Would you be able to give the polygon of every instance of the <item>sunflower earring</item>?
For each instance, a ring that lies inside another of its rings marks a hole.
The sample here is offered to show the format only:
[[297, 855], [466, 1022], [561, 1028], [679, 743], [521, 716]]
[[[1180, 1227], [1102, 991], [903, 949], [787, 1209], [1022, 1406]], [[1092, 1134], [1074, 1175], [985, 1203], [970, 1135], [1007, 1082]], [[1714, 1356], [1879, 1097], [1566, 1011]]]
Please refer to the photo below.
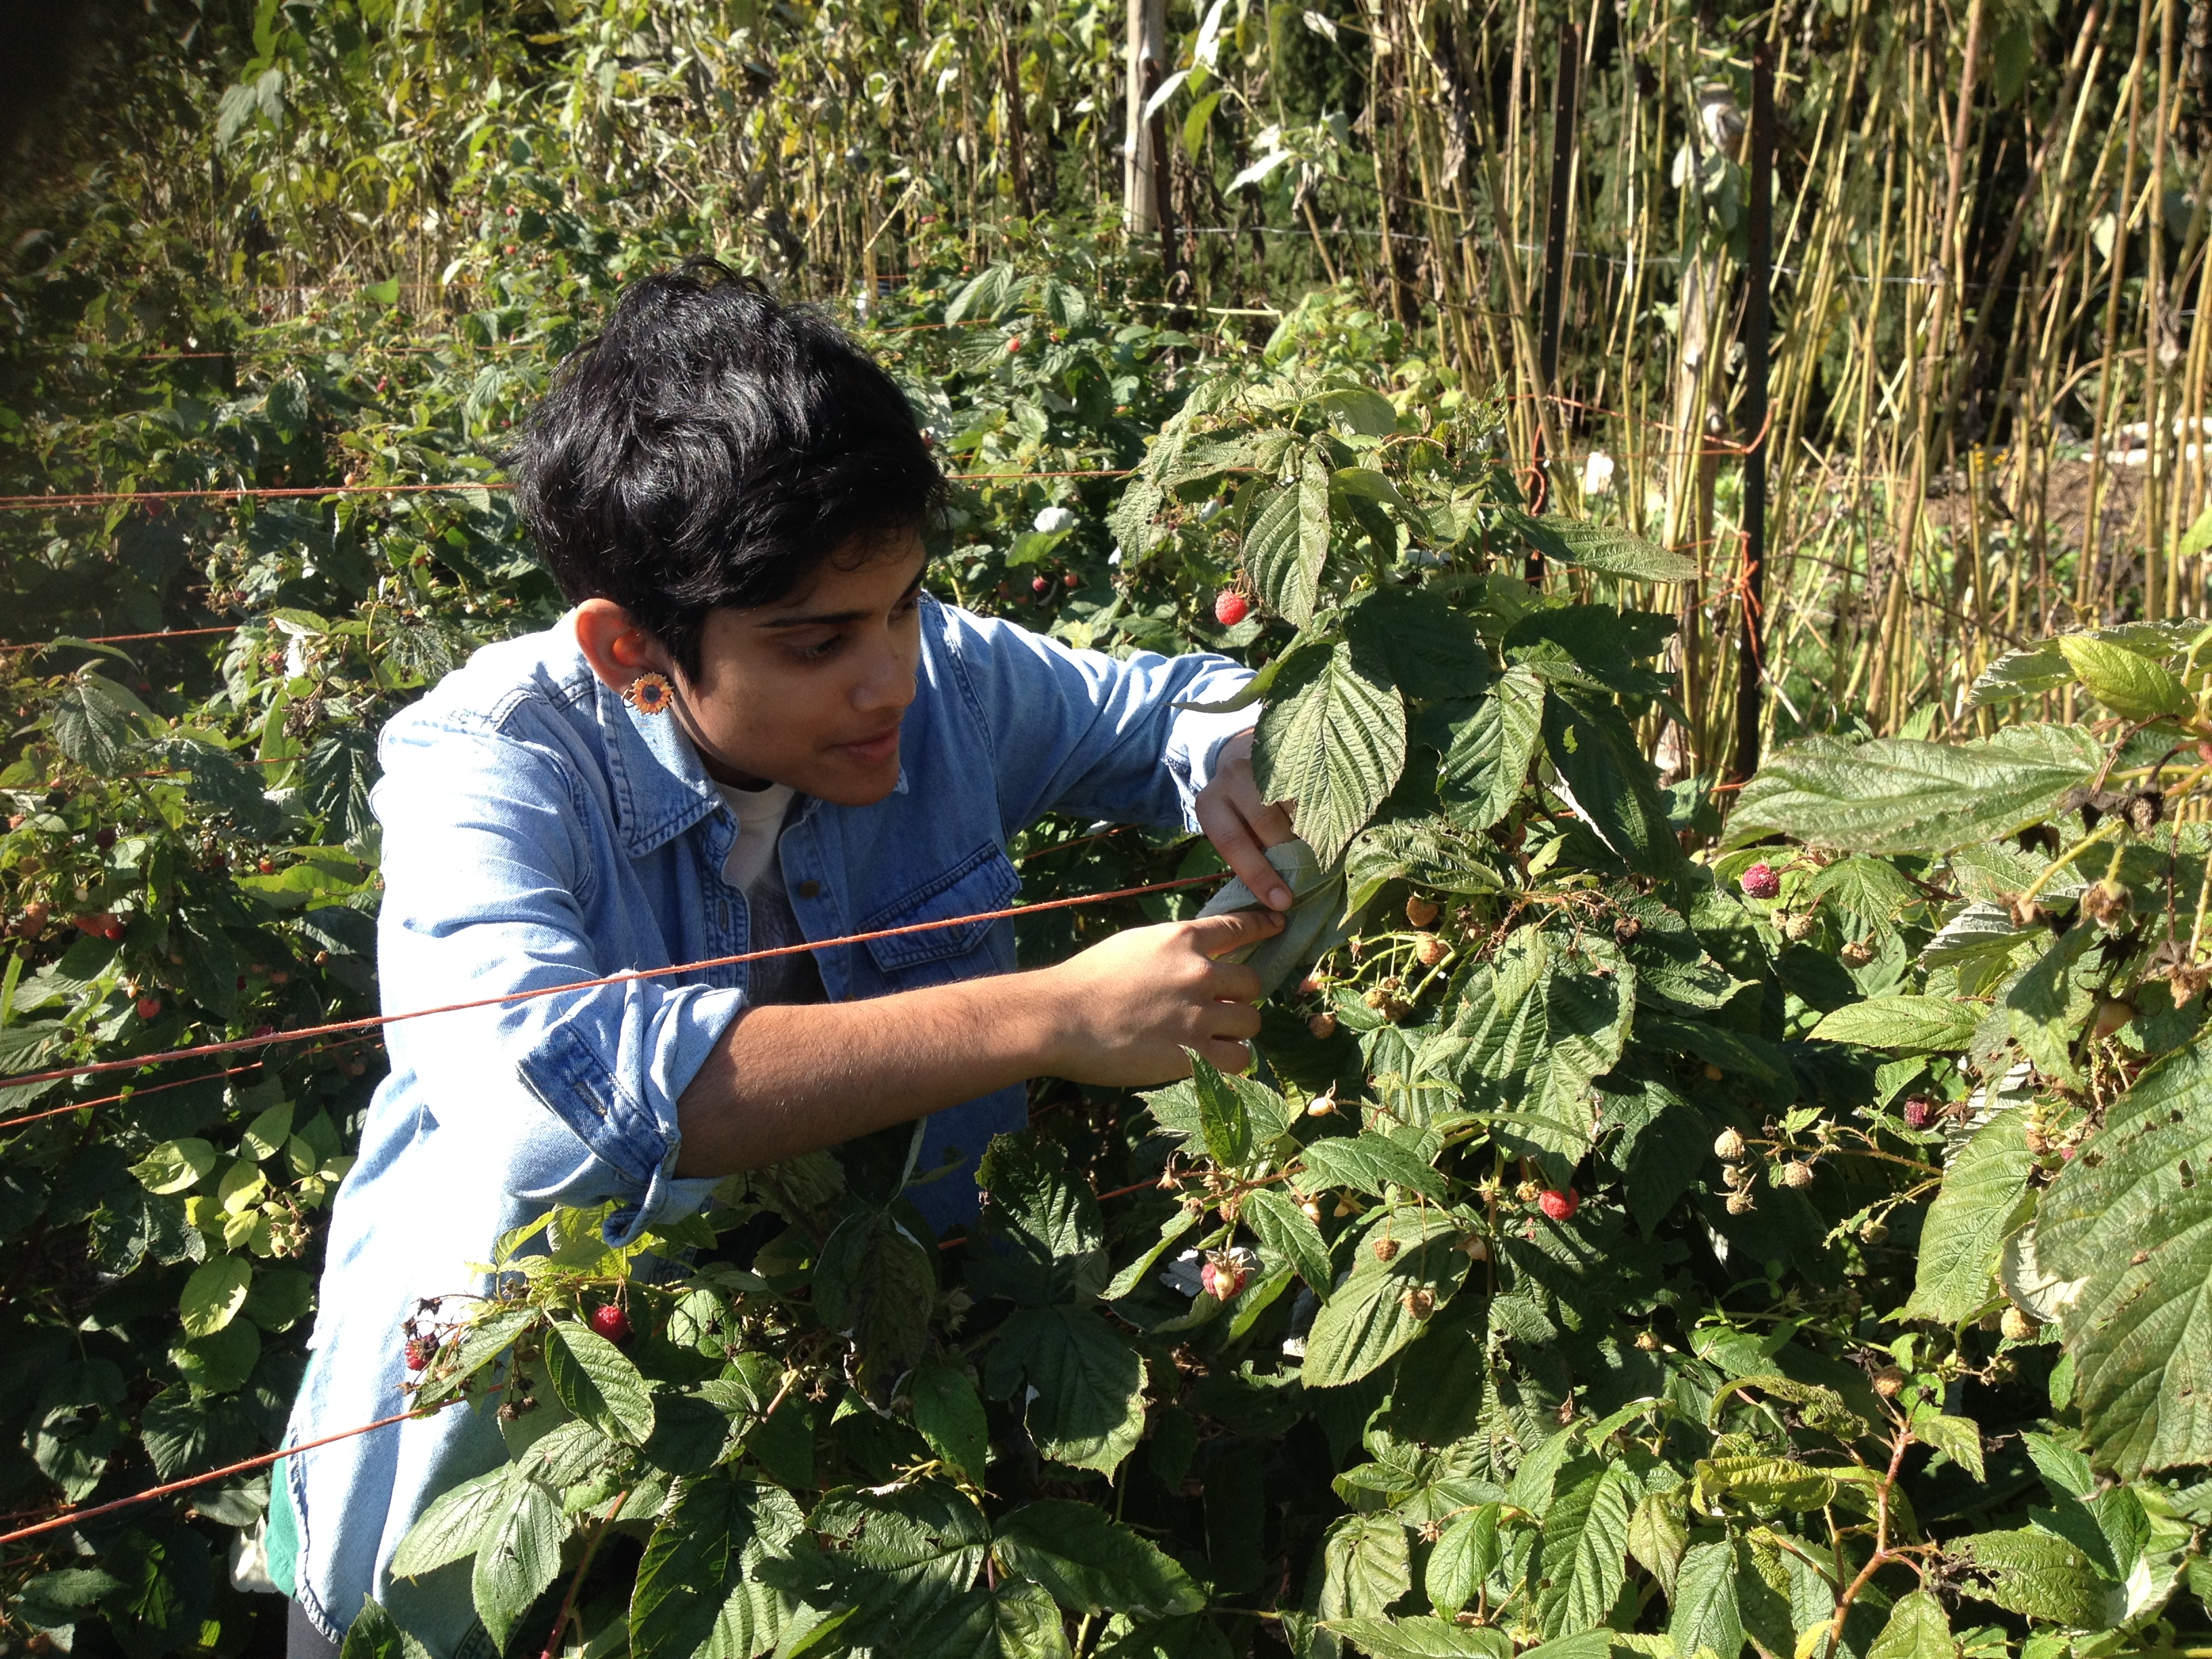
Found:
[[659, 715], [665, 713], [673, 702], [673, 690], [669, 680], [659, 672], [647, 672], [638, 674], [622, 692], [623, 700], [639, 713], [648, 715]]

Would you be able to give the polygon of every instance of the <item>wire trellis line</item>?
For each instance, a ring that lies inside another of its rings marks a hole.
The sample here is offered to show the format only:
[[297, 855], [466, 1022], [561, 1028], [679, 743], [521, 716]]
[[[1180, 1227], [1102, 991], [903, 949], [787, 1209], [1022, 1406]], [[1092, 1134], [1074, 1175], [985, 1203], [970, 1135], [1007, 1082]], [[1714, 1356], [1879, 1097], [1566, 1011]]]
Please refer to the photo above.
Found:
[[375, 1030], [398, 1023], [443, 1014], [508, 1005], [630, 982], [861, 944], [884, 939], [1111, 902], [1218, 881], [1224, 872], [1212, 872], [1120, 889], [1061, 897], [994, 910], [650, 969], [628, 969], [596, 978], [422, 1008], [261, 1034], [149, 1054], [0, 1079], [0, 1088], [28, 1087], [79, 1077], [104, 1074], [339, 1035]]

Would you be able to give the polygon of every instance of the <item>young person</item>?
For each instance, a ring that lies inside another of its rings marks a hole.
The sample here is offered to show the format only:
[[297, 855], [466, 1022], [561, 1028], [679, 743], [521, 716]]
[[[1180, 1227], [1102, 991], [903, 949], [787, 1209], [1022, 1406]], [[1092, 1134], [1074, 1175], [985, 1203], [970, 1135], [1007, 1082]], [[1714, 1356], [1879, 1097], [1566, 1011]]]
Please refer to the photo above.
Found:
[[[706, 263], [630, 284], [601, 337], [564, 364], [523, 438], [515, 464], [523, 520], [574, 608], [551, 629], [486, 648], [385, 729], [374, 804], [385, 833], [379, 962], [386, 1006], [396, 1012], [1007, 908], [1019, 891], [1007, 840], [1046, 811], [1198, 828], [1276, 910], [1291, 898], [1261, 852], [1292, 830], [1253, 784], [1248, 717], [1176, 708], [1225, 700], [1249, 676], [1219, 656], [1109, 658], [941, 605], [923, 591], [923, 531], [945, 486], [902, 393], [833, 325]], [[310, 1364], [290, 1431], [301, 1442], [404, 1410], [403, 1323], [430, 1297], [485, 1292], [495, 1240], [555, 1206], [616, 1202], [603, 1231], [617, 1245], [696, 1209], [720, 1178], [927, 1115], [921, 1165], [958, 1167], [911, 1196], [940, 1229], [973, 1216], [975, 1161], [993, 1135], [1023, 1126], [1027, 1078], [1137, 1086], [1184, 1074], [1187, 1048], [1241, 1069], [1259, 1024], [1256, 975], [1217, 959], [1282, 925], [1263, 910], [1128, 931], [1052, 968], [1016, 973], [1011, 922], [978, 922], [406, 1021], [387, 1029], [390, 1066], [335, 1206]], [[373, 1593], [441, 1659], [488, 1647], [471, 1613], [465, 1565], [412, 1581], [391, 1576], [393, 1549], [436, 1493], [504, 1460], [491, 1415], [455, 1409], [298, 1455], [278, 1465], [269, 1533], [271, 1577], [295, 1599], [294, 1654], [328, 1650]]]

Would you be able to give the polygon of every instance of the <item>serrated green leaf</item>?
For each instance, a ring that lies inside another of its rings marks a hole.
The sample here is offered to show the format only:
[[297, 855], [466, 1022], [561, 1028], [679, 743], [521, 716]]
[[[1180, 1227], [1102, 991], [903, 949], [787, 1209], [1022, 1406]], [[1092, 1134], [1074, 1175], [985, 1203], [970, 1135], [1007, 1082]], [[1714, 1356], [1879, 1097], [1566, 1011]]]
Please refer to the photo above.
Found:
[[1198, 1102], [1200, 1133], [1209, 1156], [1218, 1167], [1231, 1172], [1241, 1169], [1252, 1150], [1253, 1128], [1236, 1093], [1216, 1067], [1193, 1050], [1186, 1050], [1192, 1069], [1192, 1085]]
[[1885, 1626], [1868, 1650], [1867, 1659], [1953, 1659], [1958, 1647], [1952, 1637], [1948, 1618], [1938, 1596], [1927, 1589], [1916, 1589], [1898, 1599]]
[[1370, 591], [1346, 611], [1343, 624], [1346, 639], [1358, 653], [1376, 662], [1405, 696], [1420, 699], [1463, 698], [1480, 694], [1491, 679], [1490, 659], [1471, 616], [1449, 608], [1437, 595], [1423, 591], [1387, 587]]
[[1409, 1292], [1425, 1293], [1431, 1311], [1444, 1305], [1465, 1279], [1470, 1261], [1457, 1247], [1457, 1230], [1431, 1211], [1413, 1215], [1401, 1212], [1393, 1222], [1402, 1221], [1395, 1251], [1387, 1263], [1377, 1260], [1371, 1250], [1362, 1250], [1352, 1273], [1321, 1307], [1308, 1334], [1301, 1376], [1307, 1389], [1341, 1387], [1369, 1375], [1421, 1333], [1427, 1316], [1407, 1306]]
[[2050, 1620], [2074, 1629], [2102, 1629], [2110, 1601], [2107, 1589], [2079, 1549], [2045, 1533], [2032, 1528], [1972, 1534], [1954, 1541], [1945, 1553], [1968, 1572], [1959, 1586], [1966, 1593], [2025, 1617]]
[[817, 1256], [812, 1283], [815, 1308], [825, 1328], [850, 1337], [857, 1350], [853, 1379], [878, 1403], [886, 1401], [896, 1381], [915, 1364], [927, 1347], [929, 1315], [937, 1294], [936, 1265], [933, 1255], [888, 1211], [867, 1210], [848, 1217], [831, 1233]]
[[188, 1277], [180, 1297], [180, 1313], [184, 1328], [189, 1336], [199, 1338], [211, 1335], [227, 1327], [244, 1306], [252, 1285], [252, 1271], [250, 1262], [242, 1257], [226, 1256], [202, 1264]]
[[774, 1648], [781, 1635], [789, 1607], [783, 1595], [758, 1579], [757, 1566], [767, 1556], [781, 1553], [799, 1532], [804, 1520], [791, 1497], [779, 1489], [711, 1477], [689, 1487], [656, 1524], [638, 1567], [629, 1616], [630, 1650], [641, 1659], [746, 1659]]
[[985, 1479], [988, 1449], [988, 1429], [984, 1410], [974, 1384], [965, 1372], [948, 1364], [933, 1364], [916, 1369], [908, 1384], [915, 1426], [939, 1457], [954, 1466], [980, 1486]]
[[131, 1172], [150, 1192], [169, 1196], [190, 1189], [214, 1169], [219, 1156], [210, 1142], [195, 1136], [162, 1142], [131, 1167]]
[[1389, 1513], [1344, 1516], [1329, 1528], [1322, 1550], [1322, 1583], [1318, 1599], [1318, 1613], [1325, 1622], [1346, 1618], [1379, 1619], [1411, 1589], [1410, 1553], [1405, 1523]]
[[1532, 670], [1517, 666], [1506, 671], [1491, 693], [1474, 706], [1471, 714], [1453, 726], [1443, 756], [1441, 793], [1449, 808], [1472, 830], [1486, 830], [1502, 819], [1518, 799], [1542, 733], [1544, 683]]
[[502, 1649], [517, 1623], [560, 1571], [561, 1547], [571, 1525], [556, 1497], [534, 1480], [518, 1479], [507, 1482], [501, 1506], [490, 1518], [477, 1551], [471, 1588], [476, 1609], [496, 1649]]
[[2091, 783], [2105, 764], [2104, 747], [2093, 732], [2075, 727], [2040, 725], [2006, 728], [1988, 739], [1948, 745], [1895, 738], [1854, 744], [1827, 737], [1808, 739], [1778, 750], [1742, 791], [1729, 821], [1726, 843], [1740, 847], [1778, 832], [1810, 844], [1873, 854], [1942, 853], [2002, 838], [2048, 817], [2065, 790]]
[[107, 777], [120, 770], [133, 747], [161, 723], [132, 691], [89, 668], [79, 672], [64, 688], [49, 719], [54, 742], [68, 757], [97, 775]]
[[1362, 670], [1350, 646], [1340, 644], [1328, 653], [1309, 652], [1283, 674], [1256, 729], [1253, 760], [1256, 781], [1266, 799], [1292, 801], [1297, 830], [1322, 867], [1333, 866], [1398, 781], [1405, 760], [1407, 716], [1399, 690]]
[[1142, 1433], [1144, 1365], [1139, 1355], [1116, 1330], [1085, 1308], [1056, 1307], [1019, 1310], [1005, 1323], [989, 1352], [985, 1379], [994, 1396], [1010, 1399], [1024, 1385], [1036, 1390], [1024, 1413], [1030, 1432], [1042, 1454], [1057, 1462], [1110, 1475], [1133, 1449]]
[[1312, 620], [1330, 536], [1328, 469], [1316, 455], [1308, 455], [1295, 482], [1273, 489], [1263, 498], [1255, 514], [1245, 545], [1245, 565], [1267, 609], [1300, 628]]
[[1908, 1053], [1953, 1053], [1966, 1047], [1988, 1011], [1986, 1005], [1954, 998], [1911, 994], [1899, 994], [1872, 998], [1846, 1005], [1823, 1016], [1809, 1035], [1817, 1039]]
[[842, 1596], [862, 1603], [868, 1631], [884, 1632], [908, 1630], [967, 1589], [981, 1569], [989, 1539], [990, 1526], [967, 1496], [944, 1482], [922, 1481], [868, 1492], [842, 1491], [824, 1496], [807, 1523], [835, 1547], [830, 1561]]
[[1620, 527], [1552, 515], [1540, 520], [1555, 542], [1551, 556], [1564, 562], [1618, 577], [1648, 582], [1694, 582], [1699, 574], [1696, 562]]
[[545, 1354], [549, 1376], [556, 1395], [573, 1413], [592, 1423], [608, 1437], [641, 1445], [653, 1433], [655, 1418], [650, 1390], [636, 1367], [613, 1343], [580, 1325], [563, 1321], [551, 1326]]
[[1608, 696], [1582, 687], [1553, 683], [1544, 692], [1542, 727], [1545, 747], [1574, 811], [1632, 871], [1659, 879], [1671, 879], [1681, 868], [1681, 849], [1656, 781], [1656, 774], [1624, 714]]
[[1442, 1175], [1404, 1146], [1381, 1133], [1370, 1130], [1354, 1136], [1328, 1136], [1310, 1143], [1302, 1153], [1304, 1167], [1297, 1182], [1309, 1194], [1350, 1187], [1379, 1198], [1387, 1196], [1394, 1185], [1439, 1203], [1447, 1202], [1445, 1181]]
[[1668, 1632], [1679, 1653], [1693, 1656], [1709, 1650], [1720, 1659], [1738, 1659], [1745, 1639], [1738, 1600], [1736, 1550], [1732, 1541], [1695, 1544], [1682, 1558], [1671, 1603]]
[[1162, 1616], [1194, 1613], [1205, 1606], [1205, 1596], [1181, 1565], [1138, 1534], [1118, 1523], [1095, 1505], [1074, 1500], [1044, 1498], [1030, 1502], [1000, 1520], [993, 1547], [1004, 1565], [1043, 1586], [1061, 1606], [1074, 1613], [1119, 1612]]
[[1942, 1185], [1923, 1222], [1913, 1291], [1905, 1316], [1956, 1323], [1977, 1314], [1995, 1294], [1995, 1275], [2003, 1238], [2019, 1224], [2027, 1198], [2033, 1160], [2025, 1143], [2025, 1114], [2016, 1108], [2002, 1110], [1961, 1147], [1945, 1171]]
[[2062, 635], [2055, 643], [2085, 688], [2103, 705], [2128, 720], [2146, 720], [2188, 714], [2193, 704], [2181, 680], [2161, 663], [2118, 645], [2085, 635]]
[[1417, 1615], [1390, 1620], [1348, 1618], [1328, 1620], [1325, 1628], [1348, 1639], [1375, 1659], [1512, 1659], [1512, 1640], [1504, 1632], [1492, 1627], [1462, 1626], [1436, 1617]]
[[1328, 1249], [1316, 1223], [1297, 1206], [1273, 1188], [1255, 1188], [1245, 1194], [1239, 1215], [1259, 1239], [1263, 1248], [1292, 1267], [1316, 1297], [1325, 1301], [1332, 1291], [1334, 1275]]
[[1069, 1650], [1063, 1625], [1054, 1601], [1039, 1586], [1010, 1580], [994, 1589], [973, 1589], [944, 1602], [909, 1632], [903, 1632], [896, 1650], [906, 1659], [1066, 1659]]
[[1627, 1545], [1631, 1556], [1651, 1575], [1671, 1601], [1677, 1593], [1678, 1573], [1689, 1542], [1686, 1513], [1687, 1486], [1647, 1493], [1639, 1499], [1630, 1520]]
[[396, 1577], [416, 1578], [474, 1553], [492, 1522], [507, 1502], [507, 1486], [515, 1473], [510, 1465], [465, 1480], [437, 1496], [401, 1539], [390, 1569]]
[[1555, 1638], [1597, 1627], [1609, 1613], [1625, 1581], [1627, 1534], [1637, 1483], [1625, 1468], [1617, 1465], [1594, 1472], [1557, 1497], [1545, 1516], [1541, 1547], [1542, 1573], [1547, 1583], [1539, 1600], [1546, 1638]]

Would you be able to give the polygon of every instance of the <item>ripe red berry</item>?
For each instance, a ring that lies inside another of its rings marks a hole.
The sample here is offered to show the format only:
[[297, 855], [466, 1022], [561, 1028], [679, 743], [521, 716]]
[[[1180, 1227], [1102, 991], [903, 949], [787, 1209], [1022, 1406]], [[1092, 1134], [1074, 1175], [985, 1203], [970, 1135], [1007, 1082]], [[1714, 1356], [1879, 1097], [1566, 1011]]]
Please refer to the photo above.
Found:
[[626, 1312], [620, 1306], [611, 1304], [594, 1309], [589, 1316], [589, 1324], [593, 1331], [609, 1341], [619, 1344], [626, 1341], [632, 1334], [631, 1323]]
[[1019, 353], [1023, 343], [1019, 336], [1010, 338], [1007, 343], [1006, 350], [1009, 356]]
[[1909, 1128], [1917, 1131], [1926, 1127], [1932, 1115], [1931, 1103], [1923, 1097], [1907, 1098], [1903, 1109], [1904, 1121]]
[[1251, 608], [1249, 601], [1243, 593], [1233, 588], [1224, 588], [1217, 593], [1213, 607], [1216, 622], [1224, 627], [1234, 627], [1248, 617]]
[[1049, 579], [1042, 574], [1033, 578], [1031, 585], [1032, 591], [1041, 597], [1048, 592], [1050, 586]]
[[137, 1000], [136, 1011], [142, 1020], [149, 1022], [158, 1018], [163, 1006], [159, 997], [142, 996]]
[[1571, 1218], [1578, 1210], [1579, 1196], [1572, 1188], [1559, 1189], [1547, 1189], [1540, 1194], [1539, 1201], [1540, 1208], [1546, 1216], [1555, 1222], [1562, 1222]]
[[264, 857], [257, 861], [257, 867], [259, 873], [265, 876], [274, 874], [276, 871], [276, 866], [272, 860]]
[[1747, 896], [1762, 901], [1771, 900], [1778, 896], [1780, 889], [1779, 876], [1771, 866], [1762, 861], [1747, 868], [1741, 877], [1741, 890]]
[[405, 1367], [411, 1372], [419, 1372], [427, 1368], [434, 1352], [434, 1345], [426, 1339], [417, 1338], [408, 1340], [404, 1349]]
[[1244, 1283], [1245, 1276], [1242, 1269], [1234, 1265], [1209, 1260], [1201, 1267], [1201, 1284], [1206, 1293], [1218, 1300], [1225, 1301], [1235, 1296]]
[[1065, 587], [1073, 589], [1079, 586], [1080, 579], [1077, 573], [1071, 570], [1063, 574], [1062, 583]]

